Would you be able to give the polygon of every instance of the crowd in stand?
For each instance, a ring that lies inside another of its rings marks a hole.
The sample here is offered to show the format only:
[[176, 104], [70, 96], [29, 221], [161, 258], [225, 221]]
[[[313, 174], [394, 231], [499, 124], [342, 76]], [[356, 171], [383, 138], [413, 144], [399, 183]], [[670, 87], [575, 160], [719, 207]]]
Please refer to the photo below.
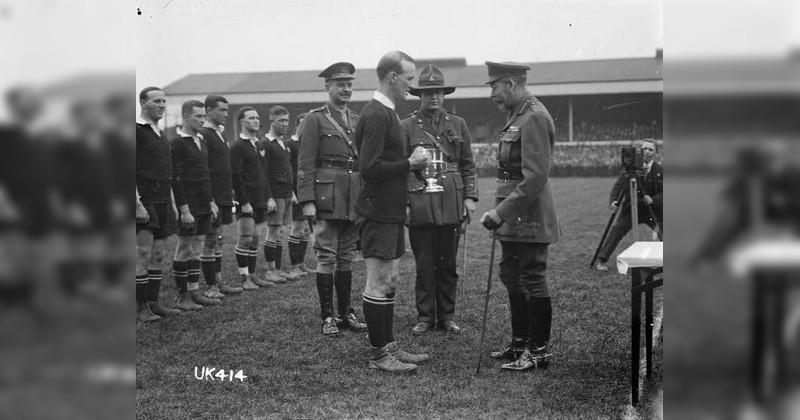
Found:
[[[602, 141], [625, 140], [634, 140], [648, 138], [663, 138], [662, 130], [657, 121], [653, 120], [647, 124], [642, 124], [635, 122], [591, 121], [582, 121], [575, 126], [574, 133], [574, 141]], [[560, 132], [558, 141], [567, 141], [568, 132]]]

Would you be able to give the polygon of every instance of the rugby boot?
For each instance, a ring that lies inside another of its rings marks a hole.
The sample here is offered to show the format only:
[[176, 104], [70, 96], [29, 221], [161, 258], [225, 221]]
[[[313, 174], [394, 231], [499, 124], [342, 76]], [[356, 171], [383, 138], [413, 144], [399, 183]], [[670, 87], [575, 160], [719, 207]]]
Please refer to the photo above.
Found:
[[368, 363], [368, 368], [398, 374], [406, 374], [415, 373], [419, 367], [416, 364], [406, 363], [399, 360], [389, 352], [387, 350], [386, 347], [372, 349], [373, 357]]
[[193, 290], [189, 292], [191, 299], [196, 303], [205, 306], [209, 306], [218, 305], [222, 303], [222, 301], [218, 299], [211, 299], [204, 296], [202, 292], [198, 289], [199, 290]]
[[354, 313], [352, 311], [346, 315], [337, 317], [336, 320], [337, 327], [343, 329], [347, 329], [356, 332], [363, 332], [367, 330], [367, 325], [359, 321]]
[[332, 336], [339, 335], [340, 331], [337, 326], [335, 318], [331, 317], [327, 317], [322, 324], [322, 331], [323, 335]]
[[290, 271], [289, 272], [280, 270], [276, 270], [278, 276], [282, 278], [287, 281], [293, 281], [299, 279], [299, 275], [295, 274]]
[[241, 274], [240, 276], [242, 283], [242, 289], [250, 291], [251, 290], [256, 290], [260, 289], [260, 286], [259, 286], [253, 282], [250, 276], [245, 274]]
[[238, 294], [242, 293], [243, 292], [243, 288], [242, 287], [230, 286], [223, 283], [218, 283], [218, 288], [221, 293], [225, 295]]
[[490, 353], [490, 357], [497, 359], [502, 359], [514, 361], [514, 360], [518, 359], [524, 350], [527, 342], [527, 338], [522, 338], [514, 337], [510, 343], [505, 347], [502, 350], [496, 351]]
[[416, 354], [409, 353], [401, 349], [396, 342], [392, 342], [388, 344], [387, 343], [386, 348], [387, 352], [391, 354], [395, 358], [403, 363], [420, 364], [428, 361], [432, 358], [427, 354], [422, 353]]
[[161, 318], [160, 316], [152, 312], [148, 304], [144, 303], [139, 303], [137, 309], [137, 321], [148, 322], [152, 322], [160, 320]]
[[308, 273], [302, 269], [298, 264], [297, 266], [293, 266], [289, 274], [295, 276], [295, 279], [299, 279], [302, 277], [307, 275]]
[[185, 311], [199, 310], [202, 309], [202, 306], [195, 303], [191, 297], [188, 291], [186, 292], [181, 292], [178, 297], [176, 301], [175, 308]]
[[161, 317], [166, 317], [172, 315], [176, 315], [181, 313], [181, 311], [176, 309], [166, 307], [162, 305], [156, 301], [152, 301], [147, 303], [152, 313], [153, 313]]
[[279, 284], [286, 283], [286, 279], [285, 278], [280, 276], [277, 269], [272, 269], [274, 270], [267, 270], [266, 272], [263, 280], [270, 282], [274, 284]]
[[257, 286], [264, 287], [270, 287], [275, 286], [276, 283], [266, 278], [260, 278], [256, 275], [252, 275], [251, 277], [250, 275], [250, 281], [257, 285]]
[[212, 285], [207, 288], [203, 294], [206, 297], [212, 299], [221, 299], [225, 297], [225, 295], [221, 293], [220, 288], [216, 285]]

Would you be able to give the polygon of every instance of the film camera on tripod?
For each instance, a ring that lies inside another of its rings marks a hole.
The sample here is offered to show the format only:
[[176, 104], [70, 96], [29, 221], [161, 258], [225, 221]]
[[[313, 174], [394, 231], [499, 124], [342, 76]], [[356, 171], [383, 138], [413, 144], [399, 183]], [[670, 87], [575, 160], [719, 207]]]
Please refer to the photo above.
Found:
[[[661, 210], [661, 197], [663, 186], [663, 171], [660, 165], [653, 161], [655, 153], [655, 143], [651, 140], [645, 140], [638, 147], [633, 145], [623, 147], [620, 152], [620, 160], [622, 168], [622, 172], [617, 179], [612, 190], [610, 205], [613, 212], [610, 217], [590, 264], [592, 268], [599, 257], [600, 262], [596, 268], [602, 271], [608, 270], [605, 263], [621, 239], [632, 229], [634, 233], [634, 240], [638, 241], [638, 223], [644, 223], [651, 227], [657, 235], [659, 240], [663, 240], [663, 231], [660, 218]], [[643, 212], [644, 218], [639, 218], [639, 212]], [[659, 217], [654, 209], [657, 205]]]

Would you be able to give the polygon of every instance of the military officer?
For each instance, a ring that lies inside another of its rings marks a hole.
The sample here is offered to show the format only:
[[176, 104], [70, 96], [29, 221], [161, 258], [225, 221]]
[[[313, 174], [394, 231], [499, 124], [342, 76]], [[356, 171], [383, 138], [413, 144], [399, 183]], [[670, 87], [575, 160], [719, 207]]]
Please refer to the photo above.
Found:
[[446, 85], [443, 73], [430, 63], [419, 75], [417, 87], [409, 89], [409, 93], [421, 98], [421, 108], [402, 121], [401, 125], [410, 151], [419, 146], [440, 153], [445, 163], [438, 184], [444, 188], [442, 192], [425, 192], [426, 183], [414, 174], [409, 175], [409, 236], [416, 263], [416, 303], [418, 314], [418, 322], [412, 329], [413, 334], [422, 334], [430, 330], [437, 323], [446, 332], [457, 334], [462, 330], [453, 320], [458, 276], [456, 270], [456, 258], [459, 236], [459, 225], [465, 218], [466, 212], [474, 212], [478, 198], [475, 169], [471, 148], [470, 134], [465, 120], [443, 109], [444, 96], [453, 92], [455, 87]]
[[492, 100], [500, 110], [507, 112], [507, 119], [499, 139], [496, 206], [483, 215], [481, 221], [487, 229], [494, 230], [501, 247], [500, 277], [508, 291], [512, 325], [512, 341], [505, 349], [492, 353], [492, 357], [513, 360], [501, 367], [508, 370], [524, 370], [533, 368], [547, 362], [550, 356], [548, 349], [551, 327], [552, 309], [546, 276], [548, 244], [558, 241], [560, 233], [549, 176], [555, 137], [554, 122], [545, 106], [526, 90], [528, 66], [514, 63], [496, 63], [487, 61]]
[[[308, 111], [300, 138], [298, 158], [297, 188], [298, 202], [302, 205], [304, 216], [316, 217], [314, 249], [318, 260], [316, 282], [320, 300], [323, 335], [337, 335], [340, 328], [362, 331], [366, 330], [366, 325], [358, 320], [351, 305], [352, 272], [351, 265], [355, 252], [358, 233], [354, 224], [355, 215], [353, 206], [361, 188], [361, 180], [358, 170], [358, 153], [353, 141], [353, 133], [358, 121], [358, 115], [347, 107], [351, 97], [355, 68], [351, 63], [339, 62], [331, 65], [320, 73], [319, 77], [324, 78], [329, 100], [324, 106]], [[334, 285], [336, 290], [338, 318], [333, 318], [333, 295]]]

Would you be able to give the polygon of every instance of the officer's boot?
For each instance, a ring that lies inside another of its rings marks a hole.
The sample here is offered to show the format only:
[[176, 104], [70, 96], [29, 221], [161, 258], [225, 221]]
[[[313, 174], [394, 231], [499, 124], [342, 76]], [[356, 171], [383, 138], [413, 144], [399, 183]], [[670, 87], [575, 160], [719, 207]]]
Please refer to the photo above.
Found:
[[322, 332], [325, 335], [335, 335], [339, 334], [339, 330], [336, 324], [336, 320], [333, 316], [333, 273], [317, 273], [316, 277], [316, 281], [321, 310], [321, 318], [323, 319]]
[[337, 307], [338, 311], [337, 324], [341, 329], [349, 329], [353, 331], [360, 332], [366, 331], [367, 325], [359, 321], [356, 316], [351, 304], [352, 271], [336, 271], [335, 276], [335, 286], [337, 298]]
[[550, 297], [531, 297], [529, 304], [529, 309], [531, 314], [530, 339], [528, 344], [528, 348], [531, 354], [531, 360], [537, 368], [547, 369], [551, 355], [548, 349], [552, 319], [552, 309]]
[[512, 360], [516, 360], [524, 350], [528, 340], [529, 332], [528, 330], [529, 318], [527, 297], [523, 294], [519, 293], [509, 293], [509, 305], [511, 314], [512, 334], [512, 338], [511, 343], [501, 350], [490, 353], [491, 357], [498, 359]]

